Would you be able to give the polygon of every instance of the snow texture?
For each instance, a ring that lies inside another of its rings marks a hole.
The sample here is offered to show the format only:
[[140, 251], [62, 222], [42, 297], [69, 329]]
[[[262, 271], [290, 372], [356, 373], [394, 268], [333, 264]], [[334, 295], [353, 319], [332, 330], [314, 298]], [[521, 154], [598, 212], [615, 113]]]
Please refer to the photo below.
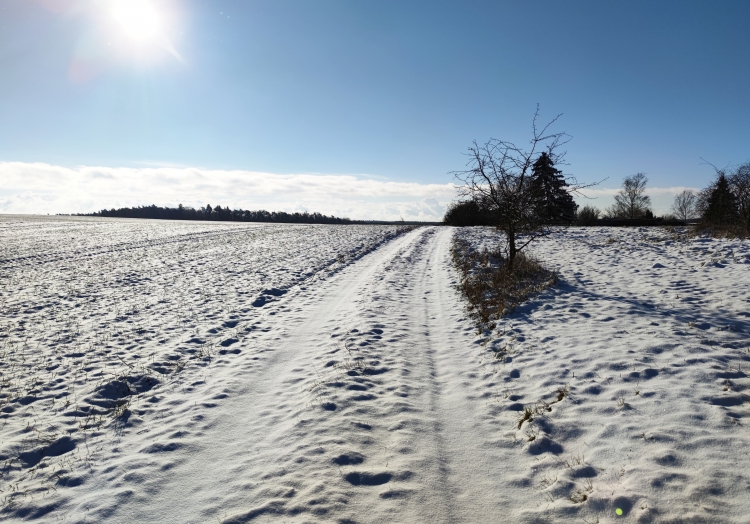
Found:
[[560, 275], [560, 282], [503, 318], [492, 331], [477, 331], [455, 289], [457, 277], [449, 256], [454, 233], [479, 246], [495, 246], [499, 234], [491, 229], [262, 225], [2, 216], [0, 220], [0, 295], [2, 514], [7, 521], [196, 523], [293, 522], [745, 522], [750, 508], [750, 438], [745, 427], [749, 413], [749, 243], [692, 238], [657, 229], [563, 228], [537, 243], [533, 252]]

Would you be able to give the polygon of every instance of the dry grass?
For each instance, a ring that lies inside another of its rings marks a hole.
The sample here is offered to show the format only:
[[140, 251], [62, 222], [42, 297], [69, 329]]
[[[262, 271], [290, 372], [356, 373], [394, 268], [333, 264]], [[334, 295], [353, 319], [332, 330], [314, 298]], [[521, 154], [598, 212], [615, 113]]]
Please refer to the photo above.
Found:
[[452, 250], [453, 261], [460, 273], [459, 289], [468, 302], [469, 313], [482, 323], [486, 324], [498, 319], [512, 310], [533, 295], [556, 283], [557, 279], [556, 273], [543, 267], [539, 261], [521, 252], [516, 256], [512, 270], [508, 267], [507, 260], [499, 250], [494, 251], [473, 249], [468, 242], [454, 238]]
[[519, 420], [516, 428], [520, 430], [524, 422], [528, 421], [529, 423], [533, 421], [533, 412], [530, 408], [526, 407], [522, 416]]
[[696, 227], [691, 230], [691, 236], [709, 236], [715, 238], [738, 239], [746, 239], [750, 237], [750, 232], [747, 227], [737, 224], [733, 224], [720, 226], [703, 224], [699, 223]]
[[565, 386], [558, 388], [556, 392], [557, 393], [557, 397], [555, 401], [552, 403], [560, 402], [569, 395], [570, 388], [569, 385], [565, 385]]

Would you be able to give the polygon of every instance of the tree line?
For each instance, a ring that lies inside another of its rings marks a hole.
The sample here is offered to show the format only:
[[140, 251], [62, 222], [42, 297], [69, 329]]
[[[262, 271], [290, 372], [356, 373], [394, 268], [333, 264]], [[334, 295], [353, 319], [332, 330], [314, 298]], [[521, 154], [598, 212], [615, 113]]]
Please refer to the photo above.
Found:
[[449, 205], [443, 220], [445, 224], [457, 226], [487, 225], [495, 227], [504, 234], [504, 247], [508, 269], [512, 272], [515, 257], [537, 238], [547, 233], [550, 225], [596, 225], [601, 218], [624, 220], [643, 219], [656, 220], [687, 220], [699, 218], [701, 227], [718, 229], [744, 235], [750, 234], [750, 162], [732, 169], [722, 170], [715, 168], [716, 176], [707, 188], [699, 192], [687, 190], [677, 195], [669, 215], [657, 219], [653, 214], [650, 197], [645, 194], [648, 179], [643, 172], [624, 178], [621, 190], [614, 196], [614, 204], [603, 211], [588, 205], [579, 210], [573, 198], [581, 189], [599, 184], [579, 185], [574, 177], [566, 177], [557, 166], [563, 163], [565, 152], [559, 151], [571, 138], [566, 133], [549, 130], [561, 114], [542, 127], [538, 124], [539, 112], [538, 105], [532, 121], [532, 134], [529, 146], [523, 147], [509, 141], [492, 138], [480, 145], [475, 140], [468, 149], [467, 169], [451, 172], [459, 182], [460, 200]]
[[[645, 194], [648, 179], [643, 172], [625, 178], [619, 191], [614, 197], [615, 202], [603, 211], [592, 205], [586, 205], [579, 209], [572, 201], [568, 187], [559, 170], [555, 169], [547, 153], [542, 152], [531, 171], [531, 179], [555, 181], [551, 183], [540, 183], [539, 191], [534, 193], [538, 209], [533, 209], [539, 223], [547, 225], [574, 225], [590, 226], [599, 224], [602, 219], [609, 220], [654, 219], [668, 221], [697, 221], [699, 227], [732, 232], [742, 235], [750, 235], [750, 162], [726, 169], [715, 168], [715, 177], [705, 189], [699, 191], [685, 190], [675, 196], [670, 212], [661, 217], [656, 217], [653, 212], [650, 197]], [[496, 225], [495, 209], [486, 200], [473, 195], [469, 199], [451, 203], [444, 217], [444, 223], [455, 226]]]
[[[750, 235], [750, 161], [732, 168], [721, 169], [715, 168], [715, 176], [705, 189], [699, 191], [685, 190], [675, 196], [670, 212], [662, 218], [684, 221], [697, 220], [700, 228], [706, 229], [710, 228], [742, 235]], [[615, 203], [602, 213], [594, 206], [585, 206], [579, 213], [578, 223], [582, 225], [595, 225], [597, 218], [624, 219], [654, 218], [649, 197], [644, 194], [647, 179], [642, 172], [624, 179], [622, 188], [615, 197]]]
[[277, 212], [271, 212], [263, 210], [254, 211], [239, 209], [232, 209], [218, 205], [214, 207], [207, 205], [197, 209], [181, 205], [175, 208], [156, 206], [156, 205], [107, 209], [81, 216], [89, 216], [175, 220], [224, 221], [249, 222], [292, 223], [321, 224], [350, 224], [355, 222], [345, 218], [324, 215], [320, 213], [297, 212], [289, 213], [281, 211]]

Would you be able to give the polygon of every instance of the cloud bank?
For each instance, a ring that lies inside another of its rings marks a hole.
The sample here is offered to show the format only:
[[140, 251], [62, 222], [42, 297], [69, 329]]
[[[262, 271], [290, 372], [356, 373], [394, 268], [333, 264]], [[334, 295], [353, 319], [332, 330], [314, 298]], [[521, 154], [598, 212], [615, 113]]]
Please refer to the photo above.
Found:
[[[46, 214], [91, 212], [107, 208], [156, 204], [174, 206], [181, 203], [186, 206], [199, 207], [209, 204], [254, 210], [316, 212], [355, 219], [437, 221], [442, 219], [447, 204], [458, 196], [455, 184], [426, 184], [369, 179], [348, 175], [275, 174], [240, 170], [218, 170], [164, 166], [158, 167], [120, 168], [85, 166], [70, 168], [41, 163], [0, 162], [0, 213]], [[647, 187], [656, 215], [667, 213], [675, 195], [689, 187]], [[613, 203], [613, 197], [620, 189], [595, 187], [584, 190], [585, 198], [576, 198], [579, 205], [594, 205], [602, 210]]]
[[165, 167], [121, 168], [83, 166], [70, 168], [40, 163], [0, 162], [0, 213], [25, 213], [44, 214], [92, 212], [107, 208], [156, 204], [174, 206], [181, 203], [186, 206], [200, 207], [207, 204], [247, 209], [265, 209], [271, 211], [309, 211], [355, 219], [436, 221], [442, 218], [447, 204], [457, 196], [454, 184], [425, 184], [367, 179], [349, 175], [320, 175], [298, 174], [283, 175], [248, 171]]

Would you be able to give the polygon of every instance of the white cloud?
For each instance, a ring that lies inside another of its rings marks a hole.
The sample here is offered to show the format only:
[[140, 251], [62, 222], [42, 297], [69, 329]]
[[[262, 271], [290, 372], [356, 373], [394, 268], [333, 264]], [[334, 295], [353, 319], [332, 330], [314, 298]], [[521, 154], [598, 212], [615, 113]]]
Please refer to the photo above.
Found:
[[405, 220], [440, 220], [448, 203], [456, 197], [454, 184], [425, 184], [367, 179], [349, 175], [320, 175], [298, 174], [284, 175], [246, 171], [174, 167], [115, 168], [85, 166], [70, 168], [40, 163], [0, 162], [0, 212], [45, 214], [89, 212], [107, 208], [155, 204], [174, 206], [181, 203], [187, 206], [220, 205], [235, 208], [292, 211], [313, 211], [356, 219]]
[[[162, 165], [152, 167], [120, 168], [83, 166], [70, 168], [40, 163], [0, 162], [0, 213], [30, 213], [43, 214], [91, 212], [106, 208], [156, 204], [175, 206], [180, 203], [198, 208], [207, 204], [247, 209], [264, 209], [274, 211], [311, 211], [355, 219], [436, 221], [442, 218], [447, 204], [456, 198], [456, 187], [452, 184], [424, 184], [373, 179], [349, 175], [275, 174], [236, 170], [218, 170]], [[690, 187], [648, 187], [646, 193], [651, 196], [655, 214], [664, 214], [668, 212], [675, 195]], [[589, 204], [603, 209], [611, 205], [619, 188], [593, 187], [582, 191], [588, 198], [576, 198], [579, 205]]]

